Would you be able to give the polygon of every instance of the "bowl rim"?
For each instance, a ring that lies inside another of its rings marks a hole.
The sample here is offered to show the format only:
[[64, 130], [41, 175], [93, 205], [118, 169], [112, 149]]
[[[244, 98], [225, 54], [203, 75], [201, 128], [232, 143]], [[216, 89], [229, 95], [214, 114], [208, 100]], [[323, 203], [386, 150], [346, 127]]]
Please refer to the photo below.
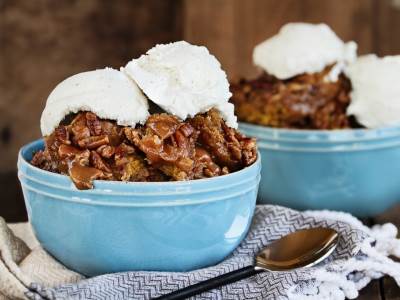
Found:
[[[253, 164], [242, 169], [231, 173], [215, 177], [191, 180], [183, 181], [175, 181], [153, 182], [118, 181], [104, 180], [94, 180], [93, 182], [94, 184], [99, 183], [105, 187], [110, 186], [141, 186], [166, 186], [170, 187], [177, 186], [189, 186], [206, 184], [209, 182], [225, 181], [232, 177], [233, 181], [235, 177], [239, 177], [241, 174], [249, 171], [252, 169], [257, 168], [261, 169], [261, 155], [258, 149], [257, 152], [257, 160]], [[20, 164], [40, 174], [61, 179], [69, 179], [72, 185], [73, 184], [69, 177], [65, 175], [51, 172], [39, 168], [33, 165], [24, 157], [23, 152], [28, 150], [38, 144], [44, 145], [43, 139], [41, 138], [23, 145], [20, 149], [18, 153], [18, 173], [22, 172]], [[96, 188], [88, 190], [78, 190], [83, 192], [87, 191], [96, 190]], [[114, 193], [110, 192], [109, 194], [111, 195]], [[258, 173], [261, 171], [259, 169]]]
[[[329, 130], [307, 129], [297, 129], [272, 127], [255, 124], [244, 122], [239, 122], [239, 127], [249, 135], [253, 134], [257, 137], [277, 140], [282, 141], [306, 141], [307, 139], [312, 142], [351, 142], [368, 141], [385, 139], [400, 136], [400, 124], [392, 125], [376, 128], [337, 129]], [[245, 131], [251, 129], [251, 133]]]
[[260, 128], [265, 129], [273, 131], [297, 133], [301, 134], [302, 133], [314, 134], [315, 133], [323, 133], [327, 134], [332, 133], [338, 133], [359, 132], [357, 133], [380, 131], [385, 130], [400, 129], [400, 124], [388, 125], [380, 127], [374, 128], [358, 128], [350, 129], [352, 128], [338, 129], [308, 129], [290, 128], [274, 127], [261, 125], [242, 121], [238, 121], [239, 125]]

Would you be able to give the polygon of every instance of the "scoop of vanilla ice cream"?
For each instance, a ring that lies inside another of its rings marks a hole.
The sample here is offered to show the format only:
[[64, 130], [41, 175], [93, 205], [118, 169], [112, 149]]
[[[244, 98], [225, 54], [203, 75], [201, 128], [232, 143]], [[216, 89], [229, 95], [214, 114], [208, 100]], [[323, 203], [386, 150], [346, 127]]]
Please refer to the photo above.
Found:
[[345, 44], [326, 24], [288, 23], [281, 28], [278, 34], [266, 40], [255, 47], [253, 53], [253, 61], [255, 65], [260, 67], [270, 74], [280, 79], [287, 79], [300, 74], [307, 73], [313, 73], [322, 71], [326, 66], [337, 63], [328, 77], [329, 81], [335, 81], [347, 62], [355, 61], [357, 46], [355, 42], [349, 42]]
[[359, 123], [369, 128], [374, 128], [398, 124], [400, 124], [400, 86], [399, 82], [400, 74], [400, 55], [394, 56], [387, 56], [383, 58], [379, 58], [375, 55], [367, 55], [359, 58], [346, 69], [346, 74], [351, 81], [352, 87], [351, 98], [351, 102], [347, 110], [347, 115], [354, 115]]
[[67, 114], [82, 111], [90, 111], [94, 113], [98, 116], [105, 119], [116, 120], [119, 125], [130, 126], [134, 126], [138, 123], [144, 123], [148, 116], [148, 103], [146, 98], [141, 91], [133, 81], [120, 71], [108, 68], [98, 70], [80, 73], [66, 79], [56, 86], [47, 99], [46, 105], [41, 117], [41, 131], [44, 136], [51, 134]]
[[151, 101], [152, 101], [168, 112], [175, 115], [183, 120], [196, 114], [205, 112], [212, 108], [218, 109], [225, 120], [230, 127], [237, 128], [237, 120], [234, 114], [234, 106], [227, 102], [231, 96], [229, 89], [229, 85], [226, 74], [221, 68], [220, 64], [216, 58], [210, 54], [206, 47], [192, 45], [184, 41], [161, 45], [157, 45], [151, 49], [144, 55], [129, 62], [122, 70], [135, 81]]

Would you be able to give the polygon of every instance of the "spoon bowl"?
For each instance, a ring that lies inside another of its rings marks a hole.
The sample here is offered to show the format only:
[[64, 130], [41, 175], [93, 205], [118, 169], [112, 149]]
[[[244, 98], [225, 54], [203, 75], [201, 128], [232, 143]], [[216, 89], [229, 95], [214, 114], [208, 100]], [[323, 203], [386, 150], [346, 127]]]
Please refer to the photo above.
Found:
[[320, 227], [300, 230], [289, 234], [269, 244], [258, 253], [255, 259], [255, 265], [248, 266], [228, 273], [184, 288], [158, 298], [166, 300], [179, 299], [185, 299], [201, 293], [227, 284], [232, 283], [265, 271], [286, 271], [306, 267], [311, 267], [322, 261], [332, 254], [338, 243], [339, 239], [338, 233], [334, 229]]
[[339, 236], [335, 230], [328, 228], [313, 228], [309, 229], [303, 229], [287, 235], [271, 243], [261, 250], [256, 257], [256, 267], [271, 271], [278, 271], [289, 270], [297, 268], [313, 266], [326, 258], [333, 252], [337, 245]]

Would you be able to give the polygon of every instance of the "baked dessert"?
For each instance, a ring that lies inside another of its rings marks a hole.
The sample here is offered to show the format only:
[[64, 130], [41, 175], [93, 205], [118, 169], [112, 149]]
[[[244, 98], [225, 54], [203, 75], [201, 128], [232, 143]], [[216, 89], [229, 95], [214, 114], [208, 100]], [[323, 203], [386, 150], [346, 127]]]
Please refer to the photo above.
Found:
[[[159, 45], [149, 51], [143, 56], [130, 62], [120, 71], [109, 68], [77, 74], [65, 80], [56, 87], [48, 98], [41, 120], [41, 127], [45, 143], [45, 149], [35, 153], [31, 161], [33, 165], [45, 170], [69, 176], [79, 190], [93, 188], [93, 180], [103, 180], [149, 182], [189, 180], [208, 178], [223, 175], [240, 170], [254, 163], [258, 157], [255, 139], [246, 137], [237, 130], [237, 124], [232, 105], [228, 101], [230, 94], [226, 74], [222, 71], [218, 62], [205, 48], [191, 45], [185, 42], [179, 42], [166, 45]], [[185, 69], [189, 64], [194, 64], [194, 68]]]
[[164, 113], [151, 115], [144, 124], [135, 128], [117, 125], [115, 121], [100, 119], [92, 112], [81, 112], [73, 116], [69, 116], [70, 122], [66, 121], [59, 125], [50, 136], [45, 137], [45, 150], [36, 152], [33, 157], [31, 163], [41, 169], [70, 176], [77, 188], [82, 189], [92, 188], [92, 181], [96, 179], [124, 181], [148, 181], [152, 182], [200, 179], [223, 175], [239, 170], [252, 164], [256, 160], [257, 155], [255, 139], [245, 137], [236, 130], [227, 126], [217, 110], [212, 109], [206, 113], [197, 115], [185, 121], [181, 121], [175, 116]]
[[284, 26], [278, 34], [256, 46], [253, 53], [254, 64], [262, 69], [263, 74], [257, 78], [252, 80], [243, 79], [231, 85], [232, 96], [231, 101], [235, 106], [235, 112], [240, 121], [272, 127], [306, 129], [332, 129], [355, 128], [361, 127], [352, 116], [347, 114], [347, 109], [350, 103], [351, 83], [344, 72], [345, 67], [356, 59], [356, 46], [355, 42], [343, 43], [327, 25], [323, 24], [316, 25], [301, 23], [291, 23]]
[[302, 74], [285, 80], [281, 80], [273, 76], [266, 73], [255, 79], [251, 80], [247, 80], [243, 79], [235, 83], [231, 84], [231, 90], [233, 94], [231, 101], [235, 106], [235, 113], [240, 121], [272, 127], [306, 129], [333, 129], [356, 128], [360, 126], [353, 117], [347, 115], [347, 109], [350, 103], [351, 84], [348, 78], [344, 74], [340, 74], [336, 81], [327, 81], [323, 79], [329, 74], [332, 67], [330, 66], [320, 72], [308, 74]]

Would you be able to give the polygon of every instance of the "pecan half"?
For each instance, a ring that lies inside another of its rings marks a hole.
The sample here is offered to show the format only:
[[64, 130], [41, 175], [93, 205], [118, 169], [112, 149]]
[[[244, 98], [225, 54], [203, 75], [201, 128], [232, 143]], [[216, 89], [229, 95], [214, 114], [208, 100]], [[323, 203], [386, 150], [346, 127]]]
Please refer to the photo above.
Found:
[[112, 173], [112, 171], [108, 165], [107, 164], [97, 152], [93, 151], [91, 151], [90, 154], [90, 159], [91, 165], [98, 169], [103, 171], [107, 173]]
[[63, 144], [67, 144], [67, 145], [71, 144], [70, 140], [69, 139], [69, 132], [67, 127], [65, 126], [59, 125], [55, 130], [55, 136], [58, 141]]
[[86, 115], [86, 123], [91, 135], [101, 135], [102, 133], [102, 128], [101, 124], [99, 120], [95, 114], [90, 112], [87, 112]]
[[104, 135], [100, 136], [91, 136], [84, 138], [81, 139], [77, 141], [78, 145], [82, 148], [93, 149], [95, 149], [103, 145], [107, 145], [109, 143], [109, 139], [107, 135]]

